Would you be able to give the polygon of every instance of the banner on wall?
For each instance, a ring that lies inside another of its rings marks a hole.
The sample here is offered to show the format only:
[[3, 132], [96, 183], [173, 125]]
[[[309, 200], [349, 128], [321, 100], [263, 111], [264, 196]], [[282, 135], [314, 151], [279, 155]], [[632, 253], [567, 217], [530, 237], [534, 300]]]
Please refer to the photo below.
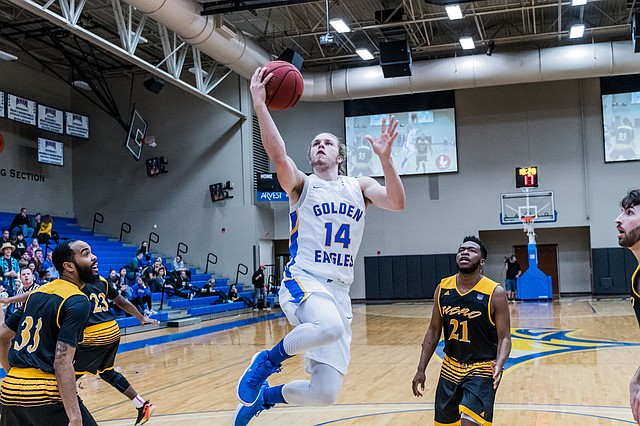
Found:
[[0, 117], [4, 117], [5, 115], [5, 92], [1, 91], [0, 92]]
[[74, 113], [70, 112], [66, 112], [66, 126], [65, 131], [67, 135], [88, 139], [89, 137], [89, 117]]
[[37, 127], [41, 129], [60, 134], [64, 134], [63, 123], [64, 123], [63, 118], [63, 111], [44, 105], [38, 103], [38, 108]]
[[38, 138], [38, 162], [48, 164], [59, 166], [64, 166], [64, 157], [63, 153], [64, 149], [64, 146], [62, 142], [55, 141], [43, 138]]
[[7, 118], [16, 121], [36, 126], [36, 102], [10, 94], [7, 94]]

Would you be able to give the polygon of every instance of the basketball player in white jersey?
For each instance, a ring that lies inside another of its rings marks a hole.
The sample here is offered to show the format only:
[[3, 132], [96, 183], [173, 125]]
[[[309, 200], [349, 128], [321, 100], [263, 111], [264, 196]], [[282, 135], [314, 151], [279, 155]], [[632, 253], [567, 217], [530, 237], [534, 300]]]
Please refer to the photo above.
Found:
[[[310, 146], [309, 155], [313, 173], [307, 177], [287, 155], [284, 142], [266, 106], [265, 84], [271, 77], [265, 75], [267, 68], [258, 68], [252, 77], [251, 88], [255, 112], [258, 117], [263, 145], [276, 170], [280, 184], [289, 196], [291, 228], [290, 245], [291, 260], [286, 267], [279, 297], [281, 306], [291, 324], [297, 326], [273, 348], [256, 354], [238, 384], [237, 391], [240, 402], [234, 415], [234, 425], [246, 425], [254, 416], [278, 403], [288, 403], [306, 406], [328, 406], [336, 401], [349, 364], [352, 314], [349, 287], [353, 280], [353, 265], [363, 234], [366, 209], [371, 204], [388, 210], [397, 211], [404, 209], [405, 197], [404, 188], [391, 160], [392, 145], [397, 136], [396, 128], [398, 123], [392, 115], [388, 123], [383, 119], [380, 138], [375, 140], [370, 136], [366, 136], [374, 152], [379, 157], [384, 173], [385, 187], [370, 177], [342, 177], [342, 167], [345, 161], [345, 148], [333, 134], [322, 133], [315, 137]], [[299, 353], [305, 353], [305, 368], [312, 380], [296, 380], [280, 386], [269, 387], [266, 381], [268, 376], [279, 370], [283, 361]]]

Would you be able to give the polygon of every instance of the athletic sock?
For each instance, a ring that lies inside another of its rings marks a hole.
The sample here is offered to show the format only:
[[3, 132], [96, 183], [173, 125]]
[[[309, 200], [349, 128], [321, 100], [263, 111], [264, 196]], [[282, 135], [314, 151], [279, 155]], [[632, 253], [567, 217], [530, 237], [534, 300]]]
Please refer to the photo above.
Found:
[[131, 400], [135, 407], [138, 409], [144, 406], [145, 401], [140, 395], [136, 395], [136, 397], [133, 397], [135, 398]]
[[283, 339], [275, 346], [270, 350], [267, 351], [269, 361], [275, 366], [280, 365], [285, 360], [292, 357], [292, 355], [287, 354], [284, 348]]
[[274, 405], [278, 403], [287, 403], [283, 396], [282, 389], [284, 385], [278, 385], [280, 386], [268, 387], [264, 392], [264, 401], [265, 405]]

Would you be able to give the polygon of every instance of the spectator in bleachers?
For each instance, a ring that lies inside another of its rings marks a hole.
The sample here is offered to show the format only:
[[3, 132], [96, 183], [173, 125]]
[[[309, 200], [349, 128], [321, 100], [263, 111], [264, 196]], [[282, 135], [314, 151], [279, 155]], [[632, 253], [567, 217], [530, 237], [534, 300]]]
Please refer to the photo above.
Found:
[[165, 285], [166, 269], [163, 267], [159, 267], [156, 273], [156, 269], [153, 269], [149, 274], [149, 278], [147, 283], [152, 293], [161, 292]]
[[134, 283], [137, 281], [137, 277], [140, 275], [141, 271], [140, 261], [145, 254], [140, 251], [138, 251], [133, 259], [129, 263], [124, 266], [127, 272], [126, 277], [128, 281], [128, 284]]
[[43, 267], [44, 260], [43, 259], [43, 254], [41, 249], [37, 249], [34, 254], [34, 256], [31, 260], [34, 262], [36, 267], [36, 271], [40, 274], [44, 268]]
[[30, 222], [30, 226], [34, 229], [34, 231], [32, 235], [37, 237], [38, 235], [41, 231], [41, 225], [42, 223], [41, 216], [40, 212], [37, 212], [31, 220]]
[[[191, 299], [195, 298], [199, 291], [199, 289], [191, 284], [190, 280], [186, 274], [186, 271], [181, 271], [177, 274], [175, 271], [167, 276], [166, 281], [171, 286], [173, 291], [175, 295], [183, 298], [187, 298]], [[171, 291], [164, 290], [170, 295]]]
[[229, 301], [234, 302], [239, 301], [243, 301], [247, 307], [253, 308], [254, 310], [258, 310], [257, 309], [256, 305], [248, 298], [244, 296], [240, 296], [238, 292], [237, 288], [235, 284], [232, 284], [229, 289], [229, 291], [227, 297]]
[[[147, 279], [149, 279], [151, 274], [153, 274], [156, 278], [159, 274], [159, 270], [164, 267], [162, 263], [162, 260], [159, 256], [151, 265], [145, 269], [144, 274], [145, 275]], [[153, 289], [151, 285], [148, 285], [152, 288], [153, 293]]]
[[50, 273], [48, 269], [44, 269], [40, 274], [40, 279], [38, 280], [38, 284], [41, 285], [43, 285], [51, 281], [50, 277]]
[[218, 295], [218, 293], [215, 288], [215, 282], [214, 275], [212, 274], [210, 279], [204, 285], [200, 290], [199, 295], [202, 297]]
[[40, 277], [39, 278], [39, 273], [36, 266], [36, 262], [35, 259], [31, 259], [28, 264], [28, 268], [32, 270], [34, 277], [35, 280], [38, 281]]
[[23, 235], [21, 231], [19, 231], [16, 235], [16, 240], [14, 244], [15, 249], [13, 253], [13, 257], [19, 260], [21, 259], [23, 254], [26, 252], [27, 246], [26, 242]]
[[140, 246], [138, 250], [139, 251], [143, 253], [143, 256], [140, 262], [141, 266], [142, 270], [143, 269], [148, 266], [149, 266], [151, 258], [150, 253], [148, 249], [148, 245], [147, 241], [142, 241]]
[[2, 239], [0, 240], [0, 244], [8, 243], [12, 243], [11, 238], [10, 232], [8, 229], [4, 229], [2, 233]]
[[9, 227], [10, 232], [14, 235], [21, 230], [25, 238], [30, 238], [33, 234], [34, 230], [31, 226], [27, 213], [27, 209], [23, 207], [18, 214], [16, 214], [14, 218]]
[[15, 282], [19, 275], [19, 268], [18, 261], [11, 256], [14, 249], [14, 246], [10, 243], [4, 243], [0, 248], [3, 254], [1, 262], [2, 271], [4, 279], [4, 286], [9, 295], [12, 296], [15, 294]]
[[132, 288], [132, 294], [131, 303], [139, 309], [144, 315], [144, 316], [148, 317], [156, 313], [152, 308], [151, 292], [142, 276], [138, 276], [137, 282]]
[[185, 265], [183, 259], [181, 255], [177, 255], [174, 259], [172, 263], [173, 271], [178, 273], [182, 271], [185, 271], [190, 280], [191, 277], [191, 273]]
[[109, 277], [109, 281], [113, 283], [115, 287], [123, 297], [130, 301], [132, 294], [131, 287], [128, 285], [126, 276], [127, 272], [125, 267], [120, 269], [119, 273], [113, 269], [111, 269]]
[[35, 255], [35, 251], [41, 248], [40, 247], [40, 246], [37, 238], [32, 238], [31, 243], [27, 248], [26, 251], [29, 253], [30, 259], [34, 257]]
[[25, 251], [22, 256], [21, 259], [18, 260], [19, 269], [21, 269], [27, 267], [30, 259], [28, 252]]
[[46, 269], [47, 270], [53, 266], [52, 257], [52, 251], [48, 251], [47, 254], [46, 258], [43, 262], [42, 269], [44, 270]]
[[46, 245], [52, 237], [52, 232], [53, 224], [52, 217], [47, 214], [42, 219], [41, 224], [37, 233], [37, 238], [40, 244]]

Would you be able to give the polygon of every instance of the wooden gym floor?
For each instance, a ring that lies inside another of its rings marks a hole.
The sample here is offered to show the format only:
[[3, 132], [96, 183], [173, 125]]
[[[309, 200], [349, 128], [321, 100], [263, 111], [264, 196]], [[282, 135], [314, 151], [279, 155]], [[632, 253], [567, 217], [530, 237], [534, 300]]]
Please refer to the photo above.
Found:
[[[542, 426], [547, 425], [579, 426], [633, 424], [628, 402], [628, 382], [640, 363], [640, 331], [628, 299], [565, 298], [551, 303], [522, 303], [511, 305], [513, 344], [513, 351], [497, 396], [494, 425]], [[237, 404], [235, 393], [236, 383], [254, 353], [278, 342], [290, 328], [282, 314], [277, 310], [268, 313], [251, 313], [203, 323], [181, 330], [161, 329], [123, 337], [116, 365], [142, 396], [152, 401], [158, 408], [148, 425], [230, 425], [232, 414]], [[420, 345], [430, 317], [432, 303], [395, 303], [383, 305], [354, 305], [353, 335], [351, 364], [338, 403], [332, 407], [316, 408], [283, 405], [264, 412], [252, 421], [251, 425], [433, 425], [433, 401], [441, 360], [434, 357], [427, 370], [427, 386], [424, 398], [415, 398], [411, 392], [411, 383], [419, 357]], [[135, 410], [130, 402], [107, 384], [94, 377], [85, 376], [79, 383], [79, 392], [86, 405], [102, 426], [133, 425]], [[306, 378], [300, 356], [285, 362], [283, 371], [271, 377], [270, 384], [280, 384], [295, 379]]]

